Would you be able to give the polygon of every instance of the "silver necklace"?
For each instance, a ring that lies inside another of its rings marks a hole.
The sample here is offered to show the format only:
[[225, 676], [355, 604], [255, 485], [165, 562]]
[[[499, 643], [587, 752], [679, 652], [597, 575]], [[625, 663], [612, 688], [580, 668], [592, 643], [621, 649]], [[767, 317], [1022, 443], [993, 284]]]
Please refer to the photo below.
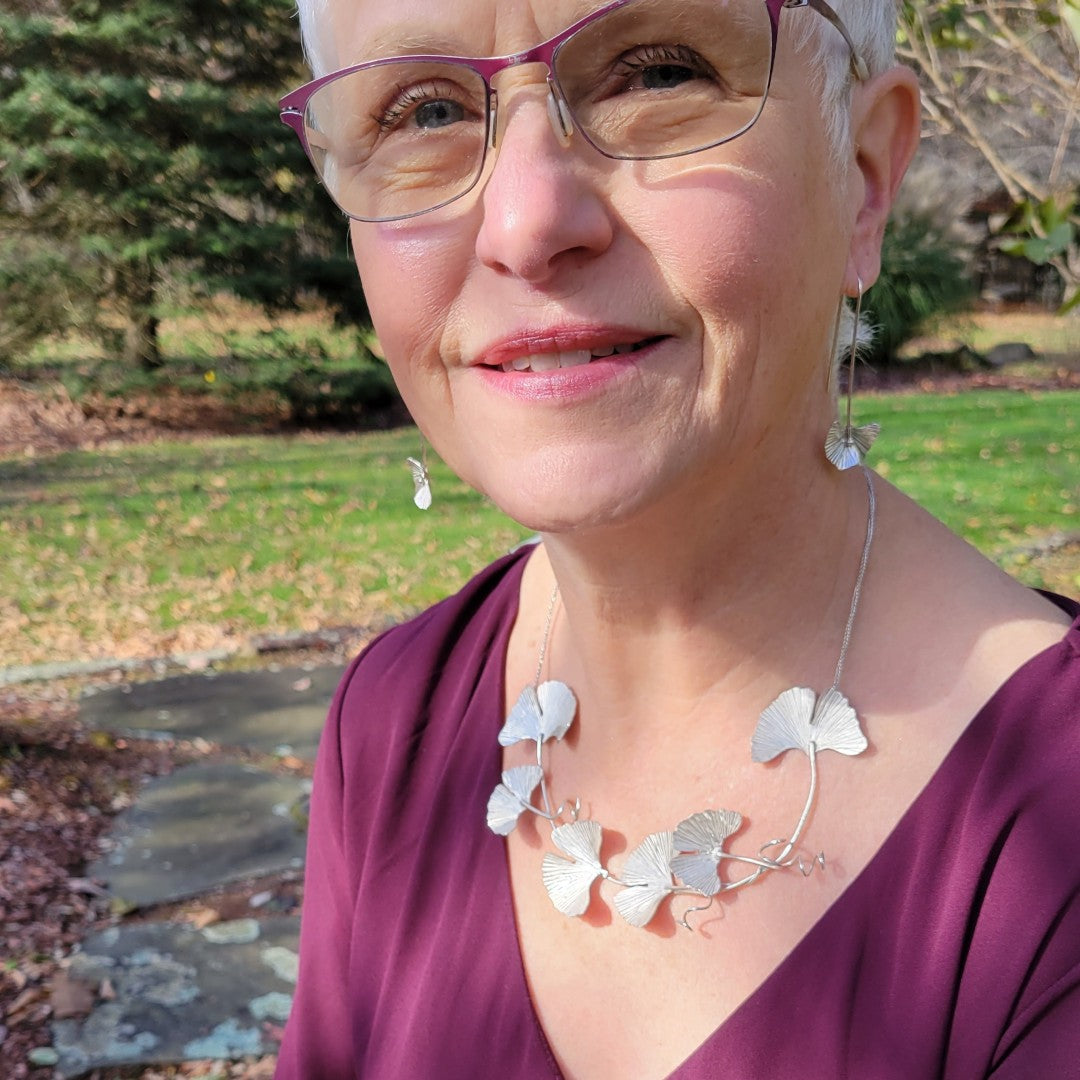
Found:
[[774, 872], [795, 869], [807, 876], [826, 863], [821, 851], [808, 860], [796, 851], [816, 799], [818, 787], [817, 753], [829, 749], [849, 757], [863, 753], [868, 744], [854, 709], [839, 689], [872, 545], [876, 515], [876, 497], [870, 472], [863, 468], [868, 494], [867, 530], [832, 685], [820, 696], [805, 686], [783, 691], [761, 714], [751, 740], [751, 759], [764, 764], [790, 749], [801, 750], [809, 759], [809, 790], [803, 810], [789, 838], [770, 839], [751, 855], [725, 850], [725, 845], [742, 827], [742, 815], [731, 809], [709, 809], [693, 814], [671, 830], [650, 834], [629, 854], [617, 875], [601, 863], [602, 827], [596, 820], [580, 818], [580, 798], [553, 804], [544, 767], [543, 744], [566, 735], [577, 713], [574, 691], [558, 680], [541, 681], [558, 594], [557, 583], [551, 595], [535, 677], [513, 706], [497, 739], [503, 748], [528, 739], [536, 743], [536, 763], [505, 770], [487, 805], [487, 826], [498, 835], [509, 836], [525, 812], [549, 822], [552, 842], [561, 854], [545, 853], [542, 863], [542, 877], [554, 907], [567, 916], [580, 916], [590, 907], [592, 884], [600, 878], [620, 887], [613, 901], [621, 916], [634, 927], [644, 927], [653, 919], [661, 903], [673, 897], [691, 897], [695, 900], [676, 920], [689, 931], [688, 914], [706, 910], [719, 895], [749, 886]]

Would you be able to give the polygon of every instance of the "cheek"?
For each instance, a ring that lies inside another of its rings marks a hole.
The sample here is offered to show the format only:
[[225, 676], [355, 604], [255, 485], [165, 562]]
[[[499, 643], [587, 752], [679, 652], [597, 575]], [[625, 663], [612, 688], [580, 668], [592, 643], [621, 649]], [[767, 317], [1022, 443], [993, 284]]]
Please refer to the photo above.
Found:
[[428, 231], [394, 225], [380, 226], [354, 222], [352, 229], [353, 250], [375, 332], [404, 398], [416, 418], [422, 423], [423, 395], [437, 388], [440, 396], [444, 395], [445, 373], [440, 346], [448, 318], [461, 289], [465, 264], [458, 246]]

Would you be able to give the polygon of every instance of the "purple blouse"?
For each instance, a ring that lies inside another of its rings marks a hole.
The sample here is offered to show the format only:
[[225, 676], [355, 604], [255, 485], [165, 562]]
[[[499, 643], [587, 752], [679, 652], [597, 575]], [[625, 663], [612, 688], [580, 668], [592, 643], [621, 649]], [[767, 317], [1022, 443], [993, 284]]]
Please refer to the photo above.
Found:
[[[1063, 639], [1012, 675], [977, 715], [871, 861], [763, 984], [671, 1075], [679, 1080], [829, 1080], [976, 1080], [1059, 1080], [1080, 1076], [1080, 623], [1079, 616]], [[376, 640], [349, 669], [336, 695], [319, 750], [311, 812], [297, 992], [278, 1062], [277, 1080], [489, 1080], [536, 1080], [561, 1076], [530, 1001], [517, 941], [504, 842], [485, 827], [487, 798], [500, 780], [503, 663], [525, 557], [519, 553], [490, 566], [458, 594]], [[1080, 616], [1080, 605], [1060, 600], [1069, 614]]]

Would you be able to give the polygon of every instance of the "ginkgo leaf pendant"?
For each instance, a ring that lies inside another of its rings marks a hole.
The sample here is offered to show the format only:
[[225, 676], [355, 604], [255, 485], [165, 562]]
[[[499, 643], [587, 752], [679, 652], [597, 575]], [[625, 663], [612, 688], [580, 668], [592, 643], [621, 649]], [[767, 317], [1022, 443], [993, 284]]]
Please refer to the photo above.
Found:
[[570, 857], [570, 861], [551, 853], [545, 854], [542, 864], [543, 881], [554, 906], [564, 915], [581, 916], [589, 907], [591, 886], [597, 878], [609, 876], [598, 859], [603, 836], [601, 827], [596, 821], [589, 820], [570, 823], [552, 830], [552, 841]]
[[628, 856], [620, 876], [623, 887], [614, 900], [615, 906], [626, 922], [635, 927], [643, 927], [652, 920], [660, 903], [674, 891], [671, 863], [674, 854], [673, 835], [670, 831], [651, 834]]
[[498, 835], [508, 836], [516, 826], [521, 813], [529, 806], [532, 794], [543, 778], [543, 771], [540, 766], [528, 765], [513, 768], [502, 773], [502, 781], [495, 789], [489, 799], [487, 810], [487, 823], [489, 828]]
[[838, 419], [831, 425], [826, 438], [825, 447], [826, 458], [839, 470], [845, 470], [862, 464], [866, 455], [881, 431], [880, 424], [874, 423], [858, 427], [841, 424]]
[[868, 744], [855, 711], [842, 693], [833, 687], [820, 697], [807, 687], [795, 687], [783, 692], [762, 712], [751, 740], [751, 755], [753, 762], [766, 763], [789, 749], [798, 749], [809, 755], [812, 747], [815, 751], [832, 750], [847, 756], [856, 756], [864, 751]]
[[564, 683], [552, 679], [535, 687], [527, 685], [519, 696], [498, 736], [500, 746], [507, 747], [524, 740], [545, 741], [550, 738], [561, 739], [572, 724], [577, 710], [577, 702], [572, 690]]
[[723, 843], [742, 826], [742, 817], [738, 812], [722, 809], [699, 812], [681, 822], [675, 830], [673, 840], [675, 850], [681, 853], [672, 858], [671, 867], [677, 877], [689, 887], [705, 896], [713, 896], [723, 888], [718, 872], [718, 866], [723, 854]]

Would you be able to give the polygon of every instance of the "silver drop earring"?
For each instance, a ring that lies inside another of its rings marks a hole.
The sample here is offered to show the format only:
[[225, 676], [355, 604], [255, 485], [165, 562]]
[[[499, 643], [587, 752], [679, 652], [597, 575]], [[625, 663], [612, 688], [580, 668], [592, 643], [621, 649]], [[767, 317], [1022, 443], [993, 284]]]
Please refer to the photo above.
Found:
[[854, 385], [855, 364], [858, 350], [862, 300], [864, 293], [863, 283], [859, 277], [852, 329], [852, 338], [848, 360], [848, 372], [846, 398], [846, 422], [842, 424], [839, 418], [831, 424], [825, 442], [825, 455], [837, 469], [842, 471], [861, 464], [880, 432], [880, 424], [874, 423], [855, 427], [852, 423], [852, 400]]
[[417, 508], [421, 510], [428, 510], [432, 504], [432, 492], [430, 482], [430, 476], [427, 466], [427, 444], [423, 441], [420, 459], [408, 457], [406, 461], [411, 471], [414, 489], [413, 500]]

